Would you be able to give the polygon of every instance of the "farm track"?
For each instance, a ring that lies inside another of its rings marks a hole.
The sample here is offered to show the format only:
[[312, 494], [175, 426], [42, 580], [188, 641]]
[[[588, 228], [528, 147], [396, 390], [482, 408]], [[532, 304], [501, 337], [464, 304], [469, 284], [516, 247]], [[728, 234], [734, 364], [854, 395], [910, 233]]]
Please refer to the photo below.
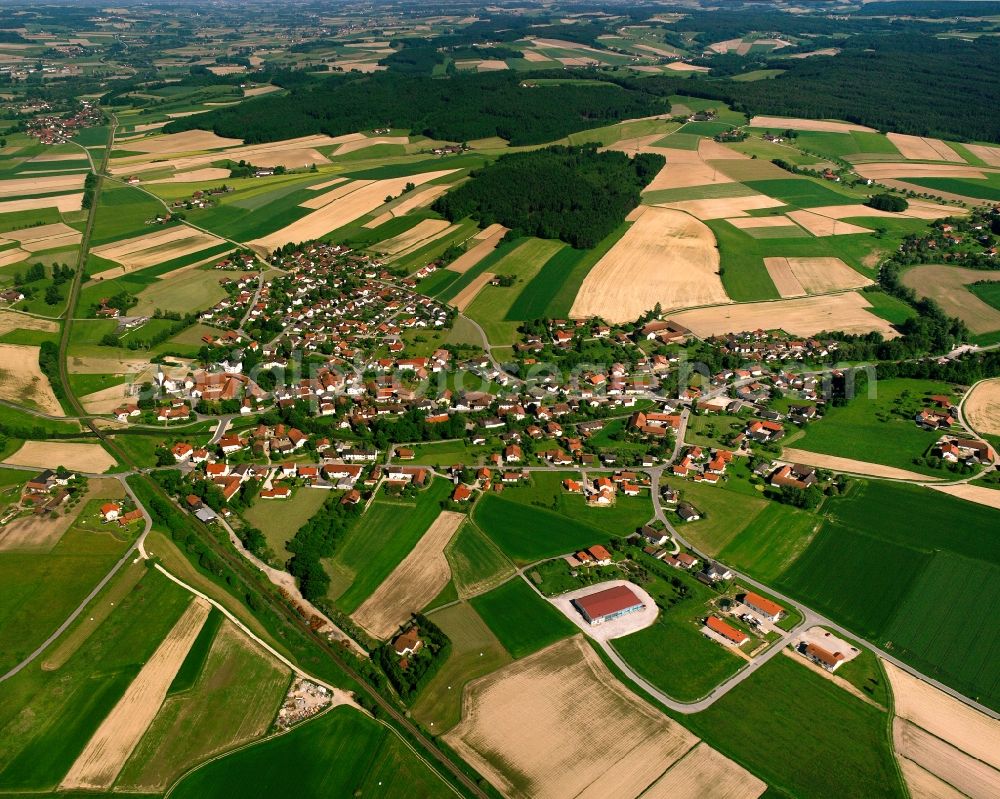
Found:
[[[463, 771], [390, 702], [377, 693], [351, 665], [345, 661], [332, 645], [309, 627], [288, 601], [278, 601], [269, 588], [270, 582], [261, 587], [261, 577], [244, 558], [219, 541], [201, 522], [190, 517], [189, 524], [201, 541], [248, 585], [260, 588], [260, 595], [286, 624], [294, 628], [329, 658], [337, 668], [358, 685], [359, 689], [394, 722], [397, 733], [400, 727], [407, 734], [400, 736], [405, 744], [412, 749], [411, 740], [416, 742], [422, 750], [416, 754], [422, 758], [426, 754], [449, 774], [449, 780], [434, 765], [428, 764], [453, 791], [455, 782], [461, 786], [467, 795], [488, 799], [486, 795], [467, 774]], [[82, 277], [103, 179], [101, 173], [106, 170], [118, 122], [114, 116], [108, 143], [101, 165], [92, 205], [82, 241], [77, 270], [71, 285], [67, 314], [59, 344], [59, 367], [67, 402], [104, 446], [123, 464], [135, 465], [127, 454], [88, 416], [69, 385], [66, 355], [72, 326], [72, 315], [78, 301]], [[36, 653], [16, 667], [13, 674], [24, 668], [82, 612], [86, 601]], [[137, 469], [117, 476], [125, 484], [126, 473], [140, 476], [151, 490], [166, 501], [171, 499], [156, 482]], [[118, 570], [116, 566], [92, 592], [88, 602]], [[152, 524], [151, 518], [138, 498], [134, 497], [146, 520], [147, 533]], [[132, 548], [140, 548], [145, 532]]]

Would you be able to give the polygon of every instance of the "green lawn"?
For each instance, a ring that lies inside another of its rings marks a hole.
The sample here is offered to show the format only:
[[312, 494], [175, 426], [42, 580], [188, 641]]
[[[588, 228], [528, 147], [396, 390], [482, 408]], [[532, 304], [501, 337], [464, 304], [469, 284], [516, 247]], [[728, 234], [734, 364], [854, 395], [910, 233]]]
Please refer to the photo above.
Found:
[[225, 797], [272, 797], [286, 795], [291, 784], [298, 795], [340, 797], [377, 795], [381, 797], [450, 796], [452, 791], [390, 729], [350, 707], [340, 706], [297, 728], [289, 734], [270, 739], [211, 762], [190, 774], [179, 783], [171, 795], [179, 799]]
[[338, 607], [348, 613], [354, 612], [362, 603], [409, 553], [441, 511], [440, 504], [450, 493], [452, 484], [439, 479], [421, 493], [415, 505], [380, 500], [376, 500], [366, 514], [360, 518], [347, 534], [338, 552], [327, 563], [331, 577], [330, 598], [335, 600]]
[[491, 540], [471, 522], [465, 522], [444, 551], [451, 569], [452, 577], [459, 595], [465, 597], [481, 593], [514, 574], [514, 566]]
[[436, 734], [445, 733], [461, 720], [463, 688], [469, 681], [488, 674], [513, 660], [490, 629], [468, 603], [462, 602], [432, 613], [431, 619], [451, 640], [451, 650], [446, 662], [422, 690], [412, 709], [413, 716], [424, 726]]
[[479, 463], [484, 454], [481, 448], [473, 447], [464, 440], [435, 442], [411, 446], [415, 453], [413, 463], [418, 464], [435, 466], [441, 468], [447, 468], [459, 463], [467, 465], [473, 465]]
[[487, 593], [471, 599], [472, 607], [489, 627], [506, 650], [516, 659], [530, 654], [574, 633], [577, 629], [562, 613], [539, 596], [522, 579], [514, 579]]
[[[754, 772], [786, 796], [800, 796], [815, 799], [839, 799], [845, 796], [864, 796], [868, 799], [907, 796], [897, 771], [889, 739], [886, 714], [862, 702], [828, 680], [784, 656], [774, 658], [705, 711], [685, 717], [685, 725], [711, 745]], [[747, 745], [752, 741], [764, 742], [761, 746]]]

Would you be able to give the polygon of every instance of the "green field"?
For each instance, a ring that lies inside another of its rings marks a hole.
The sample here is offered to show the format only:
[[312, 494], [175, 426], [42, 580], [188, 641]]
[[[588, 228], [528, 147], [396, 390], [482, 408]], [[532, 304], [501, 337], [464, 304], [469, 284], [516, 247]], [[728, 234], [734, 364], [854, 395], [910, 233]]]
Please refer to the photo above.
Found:
[[1000, 282], [987, 282], [989, 283], [967, 285], [967, 289], [984, 302], [996, 309], [1000, 311]]
[[421, 493], [415, 505], [377, 500], [349, 531], [336, 555], [327, 563], [331, 577], [330, 598], [335, 599], [338, 607], [349, 613], [355, 611], [362, 603], [409, 553], [441, 511], [440, 504], [450, 493], [452, 484], [439, 479]]
[[257, 499], [254, 504], [243, 513], [247, 523], [261, 530], [264, 534], [271, 549], [283, 560], [291, 556], [285, 545], [295, 534], [301, 526], [313, 516], [330, 496], [328, 491], [301, 487], [294, 490], [292, 496], [286, 500], [269, 500]]
[[511, 661], [511, 657], [485, 623], [468, 603], [462, 602], [432, 613], [431, 620], [446, 633], [451, 642], [451, 650], [446, 662], [422, 690], [412, 709], [413, 716], [435, 734], [446, 732], [461, 720], [463, 687], [471, 680], [487, 675]]
[[[809, 545], [819, 528], [821, 520], [812, 514], [775, 502], [768, 502], [764, 510], [750, 520], [748, 524], [717, 553], [722, 561], [752, 575], [760, 580], [769, 582], [777, 579]], [[685, 532], [696, 529], [690, 526]], [[709, 503], [710, 512], [713, 506]]]
[[881, 379], [873, 387], [876, 396], [870, 398], [866, 392], [861, 392], [845, 406], [829, 407], [822, 419], [809, 425], [804, 437], [793, 442], [796, 448], [896, 467], [940, 477], [949, 473], [912, 462], [916, 458], [922, 458], [929, 447], [940, 437], [941, 433], [920, 429], [913, 420], [913, 415], [924, 407], [923, 396], [930, 394], [951, 395], [951, 387], [942, 383], [903, 379]]
[[711, 485], [676, 479], [670, 481], [670, 487], [680, 489], [682, 501], [691, 503], [703, 514], [700, 520], [684, 523], [677, 522], [684, 537], [692, 541], [700, 549], [710, 555], [716, 555], [740, 535], [741, 531], [761, 515], [770, 503], [761, 497], [741, 493], [721, 485]]
[[178, 784], [171, 795], [177, 799], [211, 799], [215, 797], [272, 797], [286, 795], [291, 784], [297, 795], [339, 797], [361, 796], [400, 797], [428, 797], [451, 796], [452, 792], [435, 772], [418, 759], [389, 728], [349, 707], [340, 706], [297, 728], [289, 734], [267, 740], [210, 763], [187, 776]]
[[[787, 657], [775, 657], [705, 711], [685, 717], [685, 725], [704, 740], [758, 775], [782, 795], [827, 799], [864, 795], [868, 799], [907, 796], [897, 771], [889, 739], [886, 714], [862, 702], [838, 686]], [[747, 745], [758, 740], [762, 745]]]
[[881, 134], [858, 131], [843, 133], [800, 131], [791, 146], [799, 147], [826, 155], [841, 157], [862, 153], [877, 153], [900, 156], [898, 150], [887, 137]]
[[[290, 683], [289, 670], [267, 655], [228, 622], [221, 628], [206, 622], [178, 677], [184, 672], [196, 648], [205, 640], [204, 650], [190, 684], [180, 692], [174, 690], [177, 680], [153, 721], [122, 770], [116, 786], [132, 790], [165, 790], [188, 770], [212, 754], [244, 744], [265, 732], [272, 722]], [[222, 619], [222, 614], [214, 609], [209, 618]]]
[[818, 179], [797, 177], [784, 179], [745, 181], [746, 185], [759, 192], [793, 206], [804, 208], [843, 204], [858, 199], [860, 195], [832, 188], [830, 181], [822, 181]]
[[[0, 790], [51, 790], [65, 774], [94, 732], [189, 603], [191, 595], [155, 571], [148, 571], [139, 582], [57, 671], [44, 671], [40, 659], [7, 681], [0, 696]], [[87, 625], [87, 618], [80, 618], [75, 626]]]
[[131, 186], [115, 186], [104, 189], [101, 193], [96, 212], [91, 241], [92, 246], [162, 230], [163, 226], [147, 225], [146, 221], [166, 212], [163, 206], [144, 192]]
[[213, 607], [209, 614], [168, 689], [168, 695], [185, 692], [191, 689], [201, 674], [217, 632], [224, 618], [222, 614], [218, 609]]
[[466, 597], [481, 593], [514, 574], [514, 566], [492, 541], [471, 522], [465, 522], [444, 551], [449, 563], [456, 590], [460, 596]]
[[415, 456], [412, 462], [415, 464], [430, 465], [442, 468], [448, 468], [459, 463], [466, 465], [475, 465], [481, 460], [483, 452], [479, 449], [471, 446], [464, 440], [434, 442], [412, 446]]
[[935, 191], [947, 192], [985, 200], [1000, 200], [1000, 176], [995, 173], [986, 173], [986, 179], [968, 178], [902, 178], [907, 182]]
[[574, 633], [577, 628], [558, 610], [549, 604], [521, 579], [513, 579], [488, 593], [477, 596], [471, 600], [472, 607], [489, 627], [506, 650], [516, 659], [530, 654]]

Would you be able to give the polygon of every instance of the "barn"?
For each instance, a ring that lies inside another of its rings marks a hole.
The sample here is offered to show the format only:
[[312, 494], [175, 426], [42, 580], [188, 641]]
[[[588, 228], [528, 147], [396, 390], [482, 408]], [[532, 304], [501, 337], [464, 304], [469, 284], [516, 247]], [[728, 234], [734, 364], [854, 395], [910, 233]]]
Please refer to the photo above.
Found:
[[573, 603], [591, 625], [597, 625], [642, 609], [646, 606], [627, 586], [616, 586], [574, 599]]

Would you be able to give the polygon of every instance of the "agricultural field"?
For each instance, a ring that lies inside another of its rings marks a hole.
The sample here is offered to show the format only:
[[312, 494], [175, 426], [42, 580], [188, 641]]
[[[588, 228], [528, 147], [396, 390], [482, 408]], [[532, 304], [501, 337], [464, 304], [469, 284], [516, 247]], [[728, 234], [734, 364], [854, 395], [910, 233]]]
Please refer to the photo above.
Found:
[[902, 277], [904, 285], [912, 288], [920, 294], [938, 302], [946, 312], [963, 320], [972, 333], [979, 334], [1000, 330], [1000, 312], [990, 300], [997, 296], [1000, 287], [989, 284], [1000, 279], [988, 272], [941, 265], [920, 265], [907, 270]]
[[526, 583], [521, 578], [513, 578], [496, 589], [470, 599], [470, 605], [489, 627], [503, 646], [515, 659], [524, 657], [574, 633], [576, 629], [562, 614], [543, 599]]
[[494, 587], [497, 583], [514, 575], [514, 566], [500, 550], [475, 524], [470, 521], [460, 527], [455, 537], [445, 549], [451, 572], [459, 596], [467, 598]]
[[329, 496], [327, 491], [299, 487], [288, 500], [258, 500], [249, 508], [243, 512], [243, 517], [248, 524], [261, 530], [267, 540], [269, 546], [283, 561], [292, 555], [286, 548], [286, 544], [295, 534], [322, 506]]

